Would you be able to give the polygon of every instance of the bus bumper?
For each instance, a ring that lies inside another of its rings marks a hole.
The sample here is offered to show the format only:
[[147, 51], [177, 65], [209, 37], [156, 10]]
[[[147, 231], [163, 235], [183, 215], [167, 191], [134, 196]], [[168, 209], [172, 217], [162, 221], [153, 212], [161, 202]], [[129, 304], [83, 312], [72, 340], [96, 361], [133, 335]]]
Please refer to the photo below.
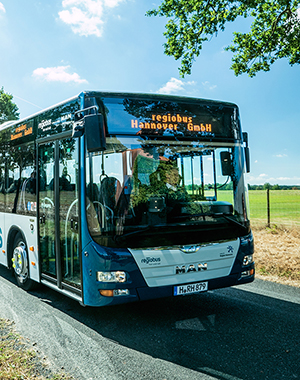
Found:
[[[253, 282], [255, 277], [255, 270], [253, 265], [249, 270], [249, 271], [253, 270], [251, 275], [247, 276], [235, 275], [237, 274], [227, 276], [222, 278], [208, 280], [208, 285], [207, 290], [211, 290], [229, 287], [248, 283]], [[169, 286], [161, 288], [152, 288], [146, 287], [137, 289], [138, 297], [139, 295], [139, 300], [148, 300], [163, 297], [169, 297], [174, 296], [174, 286]]]
[[[189, 283], [183, 282], [182, 284], [154, 287], [149, 287], [146, 283], [140, 271], [128, 250], [119, 250], [118, 253], [113, 249], [101, 247], [92, 242], [89, 247], [86, 247], [83, 263], [83, 276], [87, 279], [89, 279], [83, 287], [83, 305], [99, 307], [98, 306], [114, 305], [131, 302], [147, 300], [177, 295], [175, 288], [179, 286], [194, 285], [193, 283]], [[241, 239], [240, 246], [230, 274], [228, 276], [205, 280], [205, 291], [234, 286], [253, 282], [255, 274], [255, 265], [252, 259], [254, 249], [253, 244], [253, 237], [251, 233]], [[128, 275], [126, 282], [122, 283], [102, 283], [97, 280], [97, 268], [106, 268], [107, 271], [126, 271]], [[247, 263], [246, 258], [251, 258]]]

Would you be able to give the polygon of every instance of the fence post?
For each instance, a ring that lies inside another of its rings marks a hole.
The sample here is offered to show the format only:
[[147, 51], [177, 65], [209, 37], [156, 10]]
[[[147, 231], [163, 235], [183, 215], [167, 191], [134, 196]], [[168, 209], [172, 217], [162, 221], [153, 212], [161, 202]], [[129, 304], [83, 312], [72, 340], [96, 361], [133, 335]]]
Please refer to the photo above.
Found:
[[267, 189], [267, 227], [271, 228], [270, 227], [270, 193], [269, 195], [270, 191], [271, 190]]

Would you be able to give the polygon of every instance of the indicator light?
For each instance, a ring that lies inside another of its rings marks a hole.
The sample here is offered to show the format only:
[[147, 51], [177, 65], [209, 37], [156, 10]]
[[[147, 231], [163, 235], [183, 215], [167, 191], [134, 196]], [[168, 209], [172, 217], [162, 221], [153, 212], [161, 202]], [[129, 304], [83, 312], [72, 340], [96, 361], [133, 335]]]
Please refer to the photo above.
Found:
[[104, 289], [100, 289], [99, 291], [102, 296], [109, 297], [126, 296], [130, 295], [130, 293], [129, 289], [118, 289], [112, 290]]
[[113, 290], [99, 290], [99, 291], [102, 296], [109, 297], [113, 297], [114, 293], [113, 294]]
[[241, 273], [241, 278], [248, 277], [248, 276], [252, 276], [254, 273], [254, 269], [250, 269], [252, 270], [245, 271]]

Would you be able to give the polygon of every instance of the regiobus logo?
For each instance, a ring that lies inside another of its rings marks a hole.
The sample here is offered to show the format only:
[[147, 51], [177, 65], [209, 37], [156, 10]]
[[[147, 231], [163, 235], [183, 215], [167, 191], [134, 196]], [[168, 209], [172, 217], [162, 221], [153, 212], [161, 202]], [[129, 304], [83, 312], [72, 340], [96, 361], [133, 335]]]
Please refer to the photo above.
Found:
[[158, 264], [161, 262], [161, 258], [157, 257], [146, 257], [141, 260], [141, 263], [149, 265]]

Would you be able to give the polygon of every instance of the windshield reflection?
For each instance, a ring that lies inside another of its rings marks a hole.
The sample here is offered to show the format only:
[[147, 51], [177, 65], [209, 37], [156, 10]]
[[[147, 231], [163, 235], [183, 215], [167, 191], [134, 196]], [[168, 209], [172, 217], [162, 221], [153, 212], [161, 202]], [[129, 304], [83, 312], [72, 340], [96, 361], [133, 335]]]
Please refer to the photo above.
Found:
[[217, 239], [228, 237], [228, 230], [225, 234], [225, 229], [244, 228], [248, 225], [245, 194], [245, 187], [242, 162], [234, 158], [240, 156], [241, 147], [235, 143], [226, 143], [202, 144], [190, 141], [182, 142], [162, 140], [145, 140], [135, 137], [107, 138], [107, 151], [89, 154], [87, 158], [87, 215], [89, 230], [94, 240], [103, 245], [114, 246], [152, 246], [186, 244], [187, 237], [193, 242], [199, 242], [202, 231], [208, 236], [214, 231]]

